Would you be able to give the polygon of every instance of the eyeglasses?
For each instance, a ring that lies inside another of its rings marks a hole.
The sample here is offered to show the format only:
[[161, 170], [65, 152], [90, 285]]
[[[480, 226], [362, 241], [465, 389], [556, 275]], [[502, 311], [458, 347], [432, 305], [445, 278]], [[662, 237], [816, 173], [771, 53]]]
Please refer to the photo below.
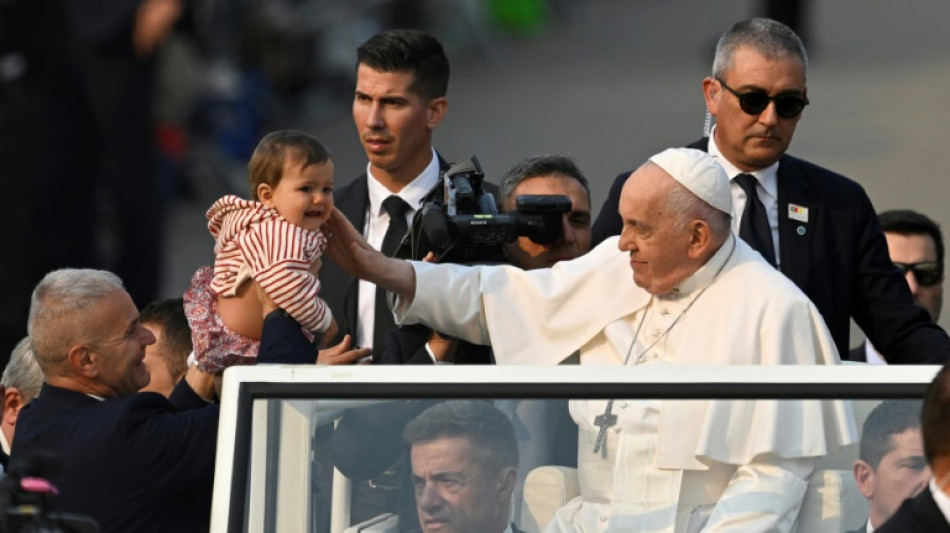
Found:
[[739, 100], [740, 108], [749, 115], [759, 115], [768, 107], [769, 103], [774, 101], [776, 113], [781, 117], [786, 119], [797, 117], [810, 102], [806, 97], [793, 94], [781, 94], [774, 97], [770, 96], [763, 90], [752, 90], [744, 93], [740, 93], [728, 86], [722, 79], [717, 77], [716, 80]]
[[926, 262], [910, 263], [894, 262], [895, 267], [904, 275], [909, 271], [913, 271], [917, 284], [921, 286], [928, 287], [936, 285], [942, 281], [943, 277], [943, 266], [937, 262]]

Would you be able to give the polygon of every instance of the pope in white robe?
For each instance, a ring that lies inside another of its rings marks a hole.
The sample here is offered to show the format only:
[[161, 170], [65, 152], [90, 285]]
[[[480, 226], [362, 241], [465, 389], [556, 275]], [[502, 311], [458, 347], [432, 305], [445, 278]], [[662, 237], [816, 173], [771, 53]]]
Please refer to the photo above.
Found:
[[[399, 323], [424, 323], [436, 330], [474, 343], [491, 344], [498, 364], [554, 364], [579, 351], [581, 364], [624, 365], [650, 364], [687, 365], [730, 364], [746, 365], [837, 364], [839, 359], [830, 334], [814, 306], [797, 287], [729, 231], [729, 223], [705, 226], [709, 233], [724, 232], [718, 242], [697, 228], [680, 249], [675, 232], [682, 230], [665, 210], [667, 192], [681, 186], [717, 211], [732, 212], [728, 179], [715, 160], [696, 150], [670, 149], [655, 156], [629, 179], [620, 202], [625, 234], [606, 241], [586, 255], [542, 270], [524, 271], [508, 266], [475, 267], [413, 263], [414, 292], [398, 292], [394, 312]], [[574, 401], [570, 410], [580, 429], [578, 464], [581, 495], [559, 510], [547, 531], [620, 532], [744, 532], [789, 531], [793, 528], [816, 458], [855, 440], [856, 429], [847, 403], [832, 401], [651, 401], [619, 399], [611, 402], [611, 414], [618, 417], [595, 452], [601, 425], [594, 424], [607, 408], [608, 401]], [[713, 247], [706, 255], [693, 253], [694, 241]]]

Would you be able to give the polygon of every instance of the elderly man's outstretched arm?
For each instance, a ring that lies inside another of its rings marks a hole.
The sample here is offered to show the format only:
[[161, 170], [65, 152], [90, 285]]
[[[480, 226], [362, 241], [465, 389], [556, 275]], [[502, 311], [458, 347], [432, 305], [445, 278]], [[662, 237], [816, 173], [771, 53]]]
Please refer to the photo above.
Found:
[[327, 255], [350, 275], [373, 283], [396, 294], [400, 300], [411, 302], [414, 296], [416, 284], [414, 271], [407, 261], [387, 257], [369, 244], [338, 209], [334, 209], [326, 225], [332, 237], [328, 242]]

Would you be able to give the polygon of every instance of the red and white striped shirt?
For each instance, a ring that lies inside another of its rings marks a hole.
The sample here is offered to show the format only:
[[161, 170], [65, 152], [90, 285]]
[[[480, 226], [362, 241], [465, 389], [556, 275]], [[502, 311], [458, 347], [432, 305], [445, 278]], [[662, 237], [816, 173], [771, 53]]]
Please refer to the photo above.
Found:
[[215, 248], [214, 277], [211, 284], [212, 291], [220, 295], [234, 290], [249, 278], [255, 279], [272, 300], [305, 328], [312, 331], [325, 331], [331, 324], [332, 316], [326, 302], [318, 297], [320, 282], [309, 270], [310, 266], [326, 249], [327, 241], [322, 232], [312, 232], [289, 222], [274, 209], [265, 206], [259, 202], [246, 200], [233, 195], [226, 195], [214, 203], [206, 214], [209, 230], [216, 241]]

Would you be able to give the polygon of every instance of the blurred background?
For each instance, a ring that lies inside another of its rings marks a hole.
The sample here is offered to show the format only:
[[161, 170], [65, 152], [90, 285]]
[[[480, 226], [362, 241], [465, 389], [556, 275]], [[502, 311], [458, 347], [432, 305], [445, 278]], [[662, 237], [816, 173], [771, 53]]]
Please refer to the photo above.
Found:
[[[47, 269], [63, 266], [118, 268], [123, 233], [151, 221], [157, 229], [134, 230], [153, 245], [132, 254], [146, 265], [126, 265], [133, 274], [144, 274], [143, 288], [132, 294], [140, 306], [153, 297], [180, 297], [197, 266], [212, 263], [212, 240], [205, 228], [204, 211], [223, 193], [247, 194], [245, 165], [259, 137], [272, 129], [297, 128], [317, 135], [334, 153], [338, 187], [364, 172], [366, 162], [350, 114], [357, 46], [380, 29], [417, 26], [442, 40], [451, 61], [448, 116], [434, 136], [435, 146], [447, 160], [476, 155], [492, 182], [523, 157], [543, 153], [570, 154], [590, 179], [595, 216], [614, 177], [666, 147], [684, 145], [701, 137], [704, 111], [700, 82], [709, 73], [716, 38], [733, 23], [744, 18], [769, 14], [793, 25], [804, 37], [811, 59], [808, 87], [810, 101], [789, 152], [841, 173], [863, 184], [878, 210], [912, 207], [950, 229], [946, 162], [950, 83], [950, 0], [813, 0], [786, 1], [724, 0], [701, 2], [673, 0], [189, 0], [170, 34], [157, 43], [151, 56], [151, 87], [125, 94], [148, 94], [154, 114], [149, 147], [155, 156], [154, 181], [96, 182], [84, 165], [94, 127], [76, 115], [80, 93], [102, 83], [107, 106], [122, 124], [136, 122], [118, 91], [123, 75], [100, 69], [86, 82], [69, 61], [87, 48], [98, 54], [113, 53], [92, 27], [77, 46], [67, 32], [76, 19], [67, 0], [0, 0], [0, 178], [4, 182], [0, 277], [8, 286], [0, 301], [0, 352], [4, 357], [24, 333], [29, 291]], [[107, 167], [125, 148], [115, 148], [101, 156]], [[84, 10], [116, 0], [87, 1]], [[131, 182], [134, 191], [115, 192]], [[96, 221], [91, 231], [81, 222]]]

